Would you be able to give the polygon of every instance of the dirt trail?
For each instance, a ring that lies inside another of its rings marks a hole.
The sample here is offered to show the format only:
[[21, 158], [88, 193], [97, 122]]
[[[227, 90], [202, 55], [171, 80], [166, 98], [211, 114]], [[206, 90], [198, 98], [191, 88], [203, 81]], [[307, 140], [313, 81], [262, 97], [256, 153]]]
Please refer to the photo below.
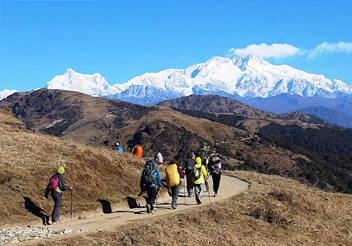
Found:
[[[177, 212], [197, 206], [200, 206], [229, 198], [230, 197], [238, 194], [248, 189], [248, 183], [236, 178], [222, 175], [218, 194], [215, 198], [212, 186], [212, 178], [209, 178], [210, 192], [204, 192], [202, 200], [202, 205], [197, 205], [194, 197], [184, 196], [184, 191], [183, 186], [180, 190], [177, 209], [171, 209], [171, 198], [167, 195], [158, 198], [156, 209], [154, 214], [147, 214], [144, 201], [139, 207], [133, 208], [118, 209], [106, 214], [103, 213], [89, 217], [85, 219], [81, 219], [73, 218], [72, 220], [64, 221], [59, 224], [50, 226], [64, 229], [83, 230], [87, 230], [88, 232], [105, 231], [113, 230], [117, 227], [133, 220], [140, 219]], [[27, 245], [34, 245], [39, 240], [36, 240], [23, 242]], [[26, 245], [24, 244], [20, 243], [16, 245]]]

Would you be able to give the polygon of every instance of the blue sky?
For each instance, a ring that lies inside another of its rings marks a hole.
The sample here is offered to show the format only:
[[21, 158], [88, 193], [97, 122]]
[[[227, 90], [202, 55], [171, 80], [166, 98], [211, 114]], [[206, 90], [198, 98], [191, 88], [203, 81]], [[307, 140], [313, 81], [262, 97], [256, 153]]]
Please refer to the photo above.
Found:
[[179, 0], [151, 1], [144, 0], [106, 1], [7, 1], [1, 0], [0, 5], [0, 91], [7, 89], [21, 91], [27, 91], [44, 87], [54, 76], [63, 74], [69, 67], [82, 74], [100, 73], [110, 85], [126, 82], [136, 76], [149, 72], [156, 72], [170, 68], [184, 69], [196, 63], [202, 63], [215, 56], [231, 56], [251, 53], [277, 65], [285, 64], [310, 73], [322, 74], [331, 79], [339, 79], [352, 86], [352, 1], [333, 0], [329, 1], [307, 0], [287, 1], [283, 0], [267, 1], [236, 0], [196, 1]]

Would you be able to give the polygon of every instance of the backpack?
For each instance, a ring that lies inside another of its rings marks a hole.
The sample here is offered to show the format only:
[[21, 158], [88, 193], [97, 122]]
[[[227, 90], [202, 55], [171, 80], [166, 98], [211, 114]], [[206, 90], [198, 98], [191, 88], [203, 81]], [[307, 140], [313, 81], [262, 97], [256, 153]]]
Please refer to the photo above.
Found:
[[153, 184], [157, 184], [157, 179], [156, 177], [154, 168], [155, 164], [153, 160], [148, 160], [145, 165], [143, 172], [143, 183], [149, 185]]
[[221, 172], [221, 161], [219, 157], [217, 156], [212, 156], [211, 159], [210, 166], [210, 170], [215, 173], [218, 174], [222, 173]]
[[205, 150], [201, 150], [197, 152], [199, 153], [198, 154], [201, 159], [202, 162], [200, 163], [204, 164], [204, 162], [206, 155], [206, 151]]
[[193, 172], [194, 166], [195, 164], [194, 159], [187, 159], [186, 162], [186, 172], [189, 174]]
[[201, 167], [198, 167], [194, 166], [193, 169], [193, 175], [195, 179], [196, 180], [197, 180], [201, 177], [202, 173], [202, 165], [199, 166]]
[[58, 188], [59, 184], [59, 177], [56, 175], [55, 175], [49, 180], [48, 189], [51, 190], [56, 190]]

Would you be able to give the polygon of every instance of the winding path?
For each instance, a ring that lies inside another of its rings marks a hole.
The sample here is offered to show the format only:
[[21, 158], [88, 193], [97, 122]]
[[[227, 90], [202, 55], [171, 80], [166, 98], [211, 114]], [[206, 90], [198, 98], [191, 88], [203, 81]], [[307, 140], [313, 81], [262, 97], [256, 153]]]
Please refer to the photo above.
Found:
[[[159, 198], [156, 206], [156, 210], [154, 214], [147, 214], [146, 212], [145, 203], [139, 205], [141, 207], [131, 208], [124, 208], [112, 211], [111, 213], [94, 215], [84, 219], [78, 219], [74, 218], [73, 220], [63, 221], [62, 223], [49, 226], [51, 227], [76, 230], [84, 230], [89, 232], [104, 231], [109, 231], [132, 220], [167, 214], [181, 211], [196, 206], [200, 206], [214, 202], [223, 200], [236, 195], [248, 189], [249, 184], [246, 182], [236, 178], [222, 175], [221, 179], [220, 188], [217, 196], [215, 198], [212, 189], [212, 179], [209, 178], [210, 192], [204, 192], [202, 200], [202, 205], [196, 205], [195, 197], [184, 196], [184, 189], [181, 187], [178, 201], [178, 205], [177, 209], [171, 209], [171, 198], [167, 194]], [[39, 240], [33, 240], [31, 241], [27, 241], [20, 243], [15, 244], [17, 245], [35, 245]], [[62, 235], [66, 237], [70, 235]]]

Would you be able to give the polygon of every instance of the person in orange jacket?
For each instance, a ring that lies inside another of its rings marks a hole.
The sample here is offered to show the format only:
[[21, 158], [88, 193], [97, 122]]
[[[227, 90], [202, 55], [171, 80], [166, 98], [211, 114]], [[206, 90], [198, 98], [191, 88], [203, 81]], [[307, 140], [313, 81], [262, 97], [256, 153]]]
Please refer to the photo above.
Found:
[[132, 150], [132, 154], [133, 154], [139, 158], [141, 159], [143, 155], [143, 150], [142, 146], [138, 145], [136, 145]]

